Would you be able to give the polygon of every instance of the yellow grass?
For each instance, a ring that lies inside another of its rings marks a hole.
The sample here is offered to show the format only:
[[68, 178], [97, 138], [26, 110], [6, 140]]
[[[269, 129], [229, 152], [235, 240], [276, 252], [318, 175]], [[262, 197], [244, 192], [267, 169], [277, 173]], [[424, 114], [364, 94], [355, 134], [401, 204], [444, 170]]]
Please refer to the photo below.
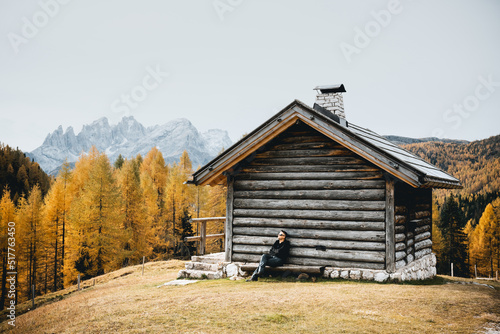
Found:
[[[140, 266], [126, 268], [98, 278], [95, 285], [80, 291], [67, 292], [59, 301], [40, 305], [34, 310], [18, 316], [14, 333], [258, 333], [482, 333], [486, 326], [500, 328], [500, 283], [480, 282], [495, 285], [495, 289], [473, 284], [457, 284], [474, 280], [439, 278], [429, 285], [391, 284], [320, 280], [315, 283], [273, 280], [253, 282], [222, 280], [207, 280], [184, 286], [158, 286], [176, 277], [178, 270], [184, 266], [182, 261], [147, 263], [143, 277]], [[4, 321], [0, 327], [0, 331], [8, 331], [11, 327]]]

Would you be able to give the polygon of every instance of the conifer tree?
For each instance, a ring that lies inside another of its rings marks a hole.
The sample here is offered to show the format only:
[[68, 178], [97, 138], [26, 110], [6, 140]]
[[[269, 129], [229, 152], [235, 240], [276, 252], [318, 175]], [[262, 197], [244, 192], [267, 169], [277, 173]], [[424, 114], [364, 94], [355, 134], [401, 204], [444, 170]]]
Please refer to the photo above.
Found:
[[69, 193], [69, 185], [71, 174], [69, 170], [69, 166], [66, 162], [60, 171], [56, 180], [53, 184], [45, 198], [44, 213], [44, 220], [46, 227], [48, 242], [47, 246], [51, 259], [49, 260], [51, 267], [52, 287], [52, 291], [56, 291], [63, 288], [63, 274], [66, 228], [71, 200], [71, 196]]
[[164, 259], [168, 258], [168, 250], [173, 244], [167, 229], [165, 213], [165, 189], [167, 180], [168, 170], [161, 152], [154, 146], [148, 153], [140, 164], [140, 171], [141, 187], [143, 191], [147, 217], [147, 224], [151, 227], [152, 236], [149, 240], [152, 248], [152, 257], [156, 259]]
[[122, 247], [125, 257], [122, 265], [127, 265], [131, 263], [136, 263], [144, 256], [150, 257], [151, 249], [147, 241], [151, 236], [151, 229], [147, 224], [145, 206], [144, 208], [143, 193], [140, 184], [139, 167], [136, 159], [125, 160], [121, 168], [117, 173], [118, 184], [121, 192], [122, 201], [122, 205], [121, 209], [124, 221], [123, 226], [126, 239]]
[[183, 230], [183, 218], [190, 216], [194, 208], [194, 197], [195, 191], [194, 187], [186, 184], [186, 182], [192, 173], [192, 163], [186, 150], [181, 155], [179, 164], [174, 163], [170, 168], [167, 181], [166, 194], [166, 199], [168, 214], [167, 216], [171, 224], [172, 237], [175, 242], [174, 248], [178, 254], [180, 249], [183, 244], [183, 235], [185, 234]]
[[[118, 189], [112, 176], [112, 170], [107, 156], [98, 152], [95, 148], [92, 148], [88, 156], [90, 168], [87, 179], [79, 193], [78, 197], [73, 200], [70, 213], [71, 231], [69, 235], [71, 239], [71, 252], [68, 256], [71, 263], [67, 263], [70, 267], [68, 281], [74, 280], [77, 272], [82, 273], [84, 279], [103, 274], [110, 270], [116, 269], [122, 260], [123, 254], [119, 252], [120, 246], [123, 242], [123, 234], [120, 230], [122, 221], [120, 197]], [[75, 168], [74, 177], [80, 172]]]
[[117, 169], [120, 169], [123, 165], [125, 161], [125, 160], [121, 154], [119, 154], [119, 155], [114, 163], [114, 167]]
[[[11, 222], [15, 222], [15, 205], [11, 199], [10, 190], [6, 187], [3, 192], [0, 202], [0, 255], [2, 272], [1, 275], [1, 289], [0, 310], [3, 310], [5, 306], [7, 291], [7, 271], [17, 271], [16, 266], [12, 267], [10, 261], [16, 259], [8, 259], [8, 247], [14, 248], [14, 255], [17, 256], [15, 252], [16, 249], [15, 244], [16, 235], [15, 234], [15, 225], [9, 224]], [[12, 243], [12, 239], [14, 240], [14, 244]], [[14, 245], [14, 247], [10, 246]]]
[[451, 262], [454, 266], [454, 274], [458, 276], [468, 276], [469, 272], [469, 269], [466, 264], [467, 255], [466, 242], [466, 237], [463, 231], [463, 228], [465, 224], [465, 216], [458, 206], [453, 195], [452, 195], [446, 199], [446, 200], [442, 207], [438, 226], [443, 236], [443, 252], [442, 261], [438, 265], [438, 269], [441, 273], [450, 274], [451, 270]]
[[[43, 266], [43, 261], [42, 263], [44, 246], [43, 244], [44, 232], [42, 224], [42, 195], [39, 187], [36, 184], [31, 190], [27, 199], [21, 198], [18, 206], [16, 222], [19, 227], [18, 231], [20, 248], [19, 257], [20, 255], [18, 267], [22, 274], [25, 274], [25, 286], [24, 290], [28, 300], [30, 297], [31, 286], [35, 286], [35, 295], [40, 294], [43, 284], [42, 278]], [[22, 268], [26, 271], [22, 273]]]
[[489, 268], [488, 272], [492, 277], [494, 274], [496, 264], [496, 271], [499, 267], [498, 265], [500, 261], [500, 226], [498, 214], [495, 211], [495, 205], [498, 209], [499, 200], [487, 205], [485, 210], [479, 221], [477, 228], [477, 244], [475, 248]]

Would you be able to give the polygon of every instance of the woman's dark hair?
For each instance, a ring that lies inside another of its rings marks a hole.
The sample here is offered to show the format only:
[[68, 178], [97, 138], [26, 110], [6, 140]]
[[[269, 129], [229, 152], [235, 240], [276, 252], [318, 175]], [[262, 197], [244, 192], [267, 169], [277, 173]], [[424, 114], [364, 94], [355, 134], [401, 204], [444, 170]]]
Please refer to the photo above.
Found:
[[280, 233], [283, 233], [285, 235], [285, 239], [286, 239], [288, 235], [286, 231], [282, 230], [280, 230]]

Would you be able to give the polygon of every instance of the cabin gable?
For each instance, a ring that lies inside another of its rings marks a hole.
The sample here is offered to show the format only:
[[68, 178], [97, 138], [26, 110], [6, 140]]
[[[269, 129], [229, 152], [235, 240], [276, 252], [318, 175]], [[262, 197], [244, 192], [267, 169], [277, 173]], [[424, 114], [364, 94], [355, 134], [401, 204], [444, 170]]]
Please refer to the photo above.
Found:
[[284, 229], [288, 232], [292, 247], [288, 262], [293, 264], [378, 269], [386, 269], [386, 180], [389, 175], [380, 168], [304, 123], [299, 121], [254, 152], [251, 158], [239, 163], [228, 176], [231, 180], [228, 191], [231, 195], [229, 199], [231, 235], [229, 248], [231, 261], [248, 262], [257, 262], [262, 254], [268, 251], [274, 241], [279, 230]]

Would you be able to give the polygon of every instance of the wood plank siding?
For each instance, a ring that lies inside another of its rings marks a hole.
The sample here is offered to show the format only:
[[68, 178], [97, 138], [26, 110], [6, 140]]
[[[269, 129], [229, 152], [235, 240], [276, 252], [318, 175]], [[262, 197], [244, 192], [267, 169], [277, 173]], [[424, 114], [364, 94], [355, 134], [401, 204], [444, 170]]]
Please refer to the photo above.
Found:
[[[231, 261], [254, 262], [259, 261], [260, 255], [268, 251], [281, 228], [287, 230], [292, 246], [288, 262], [292, 264], [379, 269], [386, 269], [386, 178], [382, 170], [306, 125], [299, 123], [286, 130], [233, 169], [232, 177], [231, 208], [232, 233], [230, 239]], [[427, 247], [425, 231], [418, 230], [418, 241], [413, 241], [414, 257]], [[427, 219], [415, 213], [409, 220]], [[399, 226], [397, 212], [394, 227]], [[407, 239], [397, 241], [402, 253], [401, 243]], [[418, 222], [413, 223], [417, 228]]]
[[432, 242], [431, 238], [432, 230], [432, 189], [416, 189], [402, 183], [397, 183], [395, 189], [396, 198], [395, 205], [395, 222], [396, 226], [395, 230], [396, 248], [396, 268], [400, 268], [407, 264], [432, 252]]

